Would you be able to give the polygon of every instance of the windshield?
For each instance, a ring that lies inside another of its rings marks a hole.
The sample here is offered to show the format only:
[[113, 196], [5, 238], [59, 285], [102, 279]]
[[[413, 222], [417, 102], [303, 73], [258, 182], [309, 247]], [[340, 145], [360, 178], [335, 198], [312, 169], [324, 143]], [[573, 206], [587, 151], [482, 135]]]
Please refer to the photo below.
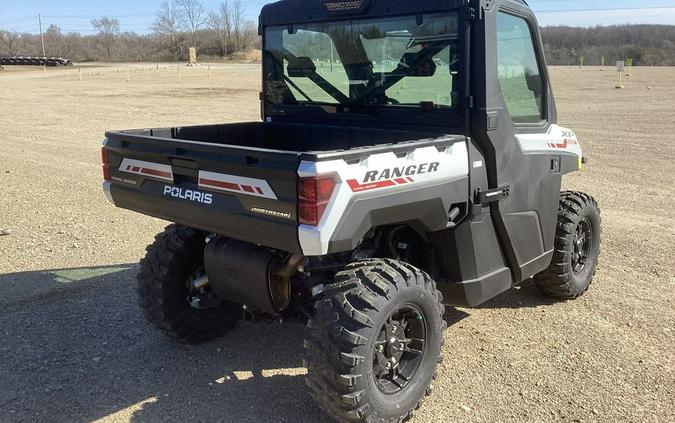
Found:
[[459, 101], [458, 58], [458, 18], [456, 13], [445, 13], [389, 18], [340, 21], [265, 28], [265, 101], [275, 105], [299, 105], [306, 104], [335, 105], [339, 112], [366, 108], [407, 107], [442, 109], [456, 109]]

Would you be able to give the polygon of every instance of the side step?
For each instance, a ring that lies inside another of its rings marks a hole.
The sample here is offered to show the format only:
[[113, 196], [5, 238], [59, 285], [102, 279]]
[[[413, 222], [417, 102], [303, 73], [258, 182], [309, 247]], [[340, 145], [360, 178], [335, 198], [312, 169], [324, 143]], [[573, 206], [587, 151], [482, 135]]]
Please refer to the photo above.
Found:
[[510, 269], [506, 267], [500, 269], [481, 278], [454, 283], [440, 282], [437, 283], [437, 288], [443, 295], [444, 299], [443, 304], [450, 306], [475, 307], [483, 303], [512, 288], [513, 286]]

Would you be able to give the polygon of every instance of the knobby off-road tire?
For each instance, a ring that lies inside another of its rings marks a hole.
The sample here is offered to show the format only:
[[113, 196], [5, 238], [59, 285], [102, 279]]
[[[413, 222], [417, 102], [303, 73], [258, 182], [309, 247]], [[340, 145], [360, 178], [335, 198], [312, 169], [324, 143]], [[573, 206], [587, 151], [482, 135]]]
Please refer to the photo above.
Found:
[[586, 194], [578, 192], [562, 192], [559, 206], [559, 211], [553, 258], [549, 268], [534, 277], [535, 282], [543, 292], [558, 299], [569, 300], [578, 298], [588, 290], [596, 271], [600, 250], [601, 228], [601, 219], [599, 207], [595, 199]]
[[199, 343], [217, 338], [233, 328], [243, 315], [241, 305], [226, 301], [216, 299], [211, 307], [199, 309], [190, 304], [192, 282], [197, 274], [203, 274], [203, 256], [206, 234], [197, 230], [177, 225], [170, 225], [161, 233], [156, 236], [154, 243], [148, 246], [146, 256], [141, 262], [141, 268], [137, 278], [137, 291], [140, 305], [147, 319], [166, 335], [182, 343]]
[[[436, 378], [436, 369], [441, 357], [443, 334], [448, 325], [443, 319], [444, 310], [441, 293], [436, 290], [435, 282], [425, 273], [407, 264], [387, 259], [371, 259], [348, 265], [344, 270], [336, 275], [335, 282], [322, 295], [316, 304], [315, 314], [308, 323], [308, 337], [305, 341], [304, 364], [308, 371], [306, 382], [312, 396], [324, 411], [340, 421], [373, 422], [401, 422], [410, 418], [414, 410], [420, 407], [423, 398], [431, 392], [432, 380]], [[406, 346], [423, 354], [404, 353], [398, 360], [401, 375], [407, 368], [409, 381], [397, 392], [386, 392], [397, 389], [397, 384], [387, 382], [388, 373], [382, 381], [376, 376], [384, 370], [379, 361], [384, 355], [379, 348], [385, 348], [381, 340], [385, 328], [392, 328], [391, 322], [402, 322], [409, 317], [412, 322], [393, 327], [402, 337], [409, 336], [413, 329], [418, 332], [424, 327], [424, 343], [410, 341]], [[395, 310], [414, 310], [414, 317], [408, 311], [399, 321]], [[407, 367], [413, 360], [417, 360], [417, 366]], [[381, 384], [386, 384], [387, 391]]]

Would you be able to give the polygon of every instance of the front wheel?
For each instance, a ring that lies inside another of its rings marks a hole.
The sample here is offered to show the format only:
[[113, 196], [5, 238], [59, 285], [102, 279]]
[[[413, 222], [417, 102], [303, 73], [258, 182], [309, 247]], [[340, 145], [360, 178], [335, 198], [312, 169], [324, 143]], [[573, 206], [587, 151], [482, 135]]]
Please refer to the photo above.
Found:
[[392, 260], [372, 259], [351, 264], [335, 276], [335, 282], [325, 291], [317, 302], [315, 314], [308, 324], [309, 336], [305, 343], [304, 365], [308, 370], [306, 381], [313, 397], [326, 412], [340, 421], [375, 422], [400, 422], [406, 420], [430, 392], [443, 345], [443, 332], [447, 325], [443, 318], [444, 310], [441, 293], [436, 290], [435, 282], [425, 273], [408, 264]]
[[553, 297], [566, 300], [578, 298], [588, 290], [596, 271], [600, 251], [601, 221], [600, 211], [596, 200], [587, 194], [576, 192], [563, 192], [561, 195], [553, 258], [549, 268], [534, 277], [535, 282], [543, 292]]

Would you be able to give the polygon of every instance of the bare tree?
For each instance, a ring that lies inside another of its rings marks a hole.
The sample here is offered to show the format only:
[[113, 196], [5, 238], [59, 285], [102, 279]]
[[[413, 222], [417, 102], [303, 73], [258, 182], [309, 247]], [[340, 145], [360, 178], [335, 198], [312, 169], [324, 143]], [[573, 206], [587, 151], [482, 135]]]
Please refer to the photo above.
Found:
[[12, 56], [17, 55], [21, 39], [21, 35], [18, 32], [0, 31], [0, 41], [4, 45], [8, 55]]
[[169, 48], [169, 53], [171, 60], [175, 60], [182, 54], [181, 43], [181, 31], [180, 12], [176, 0], [162, 1], [155, 21], [152, 27], [153, 31], [159, 34], [168, 40]]
[[107, 60], [111, 60], [113, 54], [115, 43], [115, 39], [120, 31], [120, 25], [119, 20], [115, 18], [104, 17], [100, 19], [95, 19], [91, 21], [92, 26], [99, 31], [99, 36], [103, 45]]
[[232, 42], [232, 13], [230, 7], [229, 0], [225, 0], [220, 3], [219, 13], [225, 36], [226, 42], [226, 53], [229, 53]]
[[250, 21], [246, 21], [244, 24], [242, 36], [243, 41], [241, 47], [245, 50], [249, 48], [255, 48], [262, 49], [262, 40], [258, 34], [258, 26], [256, 22]]
[[244, 16], [245, 12], [241, 0], [233, 0], [232, 9], [232, 24], [235, 40], [235, 51], [239, 51], [241, 48], [241, 41], [244, 29]]
[[197, 0], [176, 0], [176, 3], [180, 10], [184, 28], [191, 33], [191, 38], [192, 46], [196, 46], [197, 40], [197, 30], [204, 25], [205, 10], [202, 4]]
[[61, 30], [58, 26], [51, 24], [44, 34], [45, 42], [47, 46], [47, 50], [49, 51], [57, 56], [63, 56], [62, 35]]
[[221, 15], [215, 12], [211, 12], [208, 17], [206, 21], [206, 25], [209, 30], [214, 33], [218, 50], [219, 57], [223, 57], [226, 53], [227, 47], [227, 41], [226, 37], [225, 26]]

